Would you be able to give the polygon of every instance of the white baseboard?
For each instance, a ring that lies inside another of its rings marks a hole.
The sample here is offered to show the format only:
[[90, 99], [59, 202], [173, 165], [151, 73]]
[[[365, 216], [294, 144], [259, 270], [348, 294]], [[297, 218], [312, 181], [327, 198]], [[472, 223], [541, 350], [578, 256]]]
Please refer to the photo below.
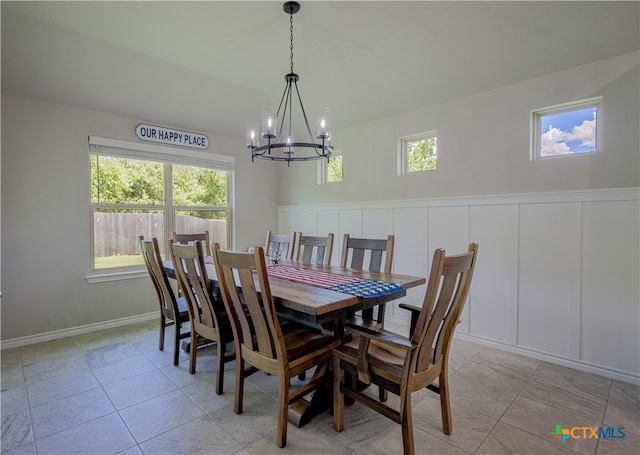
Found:
[[115, 327], [119, 327], [159, 318], [159, 311], [118, 319], [65, 329], [47, 332], [39, 334], [5, 340], [0, 342], [0, 350], [9, 349], [63, 338]]
[[535, 350], [511, 345], [472, 335], [460, 333], [455, 333], [454, 337], [461, 340], [492, 347], [525, 356], [571, 368], [630, 383], [640, 385], [640, 375], [600, 365], [593, 364], [585, 361], [574, 360]]
[[[640, 375], [600, 365], [593, 364], [588, 362], [570, 359], [524, 347], [516, 346], [474, 335], [456, 332], [454, 336], [456, 339], [495, 348], [559, 365], [564, 366], [633, 384], [640, 385]], [[389, 317], [386, 321], [396, 323], [409, 325], [409, 321], [397, 318]]]

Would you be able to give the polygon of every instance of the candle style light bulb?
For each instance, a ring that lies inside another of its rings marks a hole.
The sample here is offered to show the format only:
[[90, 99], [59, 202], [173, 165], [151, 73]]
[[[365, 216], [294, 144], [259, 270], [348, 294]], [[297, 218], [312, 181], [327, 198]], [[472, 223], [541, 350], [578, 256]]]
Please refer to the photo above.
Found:
[[329, 138], [331, 134], [330, 129], [330, 123], [329, 108], [322, 108], [318, 111], [317, 120], [317, 139], [325, 139]]
[[266, 108], [263, 112], [263, 117], [262, 138], [272, 138], [276, 137], [276, 133], [275, 110], [271, 108]]
[[285, 149], [285, 153], [290, 154], [294, 153], [294, 149], [292, 145], [294, 142], [294, 134], [293, 130], [290, 130], [286, 132], [285, 137], [286, 148]]
[[246, 138], [246, 145], [250, 148], [254, 148], [259, 146], [259, 140], [257, 130], [258, 132], [258, 123], [253, 121], [247, 123]]

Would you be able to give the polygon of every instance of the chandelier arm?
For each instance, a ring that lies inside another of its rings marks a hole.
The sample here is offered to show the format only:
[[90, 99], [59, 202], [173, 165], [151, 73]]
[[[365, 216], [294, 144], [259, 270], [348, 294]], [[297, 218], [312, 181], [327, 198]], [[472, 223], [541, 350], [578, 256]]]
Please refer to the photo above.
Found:
[[[284, 101], [287, 95], [287, 94], [290, 90], [290, 83], [291, 82], [287, 81], [278, 108], [276, 112], [276, 119], [280, 116], [280, 112]], [[286, 112], [286, 107], [285, 110]]]
[[303, 103], [297, 86], [297, 82], [295, 82], [295, 87], [298, 98], [303, 116], [306, 128], [310, 138], [311, 142], [314, 142], [313, 137], [309, 123]]
[[[281, 100], [281, 104], [275, 117], [279, 118], [281, 109], [283, 106], [282, 112], [282, 116], [280, 119], [280, 127], [277, 136], [278, 139], [281, 139], [283, 133], [285, 121], [287, 115], [289, 100], [291, 96], [290, 91], [291, 91], [290, 82], [288, 82], [283, 95], [283, 99]], [[289, 117], [291, 117], [291, 113], [289, 110]]]
[[[285, 142], [288, 138], [289, 141], [293, 141], [293, 137], [292, 139], [293, 133], [292, 125], [293, 109], [292, 102], [293, 100], [291, 91], [291, 83], [292, 85], [291, 79], [288, 83], [289, 92], [288, 97], [289, 108], [288, 123], [288, 137], [289, 138], [285, 137]], [[293, 149], [289, 149], [289, 153], [293, 153]]]

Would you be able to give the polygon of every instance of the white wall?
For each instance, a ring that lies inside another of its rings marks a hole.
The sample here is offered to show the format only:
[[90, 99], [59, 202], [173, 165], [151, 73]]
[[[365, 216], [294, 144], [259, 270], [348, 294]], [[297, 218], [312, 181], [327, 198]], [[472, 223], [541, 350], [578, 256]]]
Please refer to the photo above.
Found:
[[[370, 201], [476, 195], [505, 194], [638, 186], [640, 180], [639, 101], [639, 53], [635, 52], [509, 85], [493, 90], [376, 121], [336, 131], [334, 145], [343, 152], [344, 180], [338, 183], [316, 185], [316, 163], [300, 163], [293, 169], [284, 168], [281, 174], [282, 183], [278, 199], [281, 205], [351, 201]], [[604, 153], [577, 157], [529, 161], [529, 124], [530, 110], [603, 95]], [[438, 139], [438, 169], [432, 173], [397, 176], [397, 142], [399, 137], [437, 129]], [[427, 73], [424, 85], [430, 85]]]
[[[434, 249], [441, 247], [454, 252], [465, 251], [469, 241], [479, 242], [479, 257], [469, 304], [465, 309], [457, 335], [631, 381], [640, 382], [639, 210], [638, 191], [640, 184], [640, 53], [636, 52], [520, 82], [482, 93], [338, 131], [335, 145], [343, 151], [344, 181], [317, 186], [314, 165], [303, 165], [294, 172], [282, 172], [278, 219], [280, 231], [298, 230], [308, 234], [334, 232], [338, 237], [333, 256], [339, 259], [342, 234], [384, 237], [391, 232], [397, 236], [393, 271], [425, 276]], [[603, 95], [603, 153], [533, 161], [529, 159], [530, 110]], [[438, 131], [438, 169], [434, 172], [397, 176], [397, 138], [434, 129]], [[410, 303], [420, 304], [424, 290], [409, 290]], [[390, 318], [405, 320], [408, 316], [387, 305]]]
[[[396, 234], [393, 272], [427, 277], [434, 249], [444, 247], [450, 255], [465, 251], [469, 242], [479, 243], [479, 254], [469, 299], [456, 334], [469, 339], [632, 382], [640, 382], [640, 294], [638, 283], [640, 272], [640, 192], [637, 187], [628, 189], [538, 193], [480, 197], [465, 197], [361, 203], [311, 204], [278, 207], [281, 232], [298, 230], [311, 235], [333, 232], [337, 237], [332, 263], [339, 264], [342, 234], [379, 238]], [[387, 305], [387, 320], [407, 323], [409, 315], [396, 304]], [[404, 301], [421, 306], [425, 286], [410, 290]]]
[[[90, 217], [88, 135], [136, 141], [134, 128], [140, 122], [154, 123], [148, 119], [134, 119], [2, 95], [2, 274], [2, 341], [9, 340], [111, 321], [157, 311], [157, 300], [149, 278], [91, 284], [84, 279], [90, 272]], [[276, 226], [276, 190], [262, 191], [277, 180], [276, 167], [252, 165], [243, 140], [203, 131], [211, 141], [209, 152], [236, 156], [234, 240], [236, 248], [245, 250], [248, 246], [264, 243], [265, 226]], [[188, 125], [165, 125], [190, 130]]]

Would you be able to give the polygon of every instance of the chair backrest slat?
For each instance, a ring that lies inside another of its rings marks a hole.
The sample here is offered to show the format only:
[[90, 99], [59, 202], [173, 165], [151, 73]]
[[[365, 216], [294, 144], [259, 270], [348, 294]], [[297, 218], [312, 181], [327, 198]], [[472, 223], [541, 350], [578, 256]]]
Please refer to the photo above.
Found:
[[[296, 245], [296, 251], [294, 251], [293, 258], [304, 263], [311, 263], [327, 265], [331, 264], [334, 234], [330, 233], [325, 237], [305, 236], [300, 232], [297, 233], [295, 247]], [[315, 260], [314, 257], [314, 251], [315, 253]]]
[[274, 258], [279, 257], [279, 259], [293, 259], [297, 233], [293, 232], [290, 234], [274, 234], [270, 229], [267, 232], [264, 250], [270, 258]]
[[179, 243], [184, 245], [188, 244], [192, 244], [196, 241], [201, 241], [204, 243], [204, 247], [203, 251], [206, 252], [206, 256], [211, 256], [211, 247], [209, 233], [207, 230], [201, 233], [180, 233], [172, 232], [172, 243]]
[[[344, 235], [340, 267], [348, 267], [357, 270], [367, 270], [373, 272], [378, 272], [391, 273], [393, 257], [394, 240], [394, 236], [390, 235], [385, 239], [375, 239], [353, 238], [348, 234]], [[368, 254], [369, 258], [368, 265], [365, 265], [365, 258]], [[351, 261], [349, 261], [349, 252], [351, 252]]]

